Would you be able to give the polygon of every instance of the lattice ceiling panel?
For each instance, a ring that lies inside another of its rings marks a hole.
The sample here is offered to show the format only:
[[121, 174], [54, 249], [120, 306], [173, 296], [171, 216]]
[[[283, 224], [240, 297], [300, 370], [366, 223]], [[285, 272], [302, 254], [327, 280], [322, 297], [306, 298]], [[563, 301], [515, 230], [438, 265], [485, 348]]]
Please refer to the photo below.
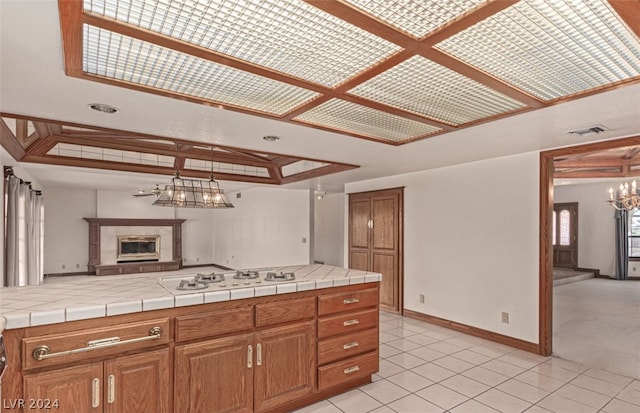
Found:
[[407, 0], [390, 1], [386, 0], [344, 0], [371, 15], [416, 38], [421, 38], [482, 3], [486, 0], [425, 0], [421, 1]]
[[116, 79], [136, 84], [196, 97], [211, 101], [220, 102], [271, 114], [280, 115], [315, 97], [316, 93], [294, 86], [279, 82], [191, 56], [87, 25], [85, 25], [85, 37], [84, 70], [88, 73]]
[[393, 53], [398, 51], [399, 47], [307, 4], [302, 1], [290, 0], [271, 0], [249, 1], [243, 0], [173, 1], [131, 0], [125, 1], [113, 0], [99, 1], [85, 0], [85, 9], [112, 18], [177, 39], [315, 83], [331, 87], [339, 84]]
[[295, 119], [306, 123], [328, 127], [346, 132], [353, 133], [393, 142], [400, 142], [418, 138], [438, 131], [440, 129], [433, 126], [390, 114], [342, 100], [334, 99], [306, 112]]
[[394, 145], [401, 144], [623, 86], [640, 83], [640, 2], [619, 0], [447, 0], [85, 0], [58, 0], [66, 71], [68, 75], [147, 92], [327, 130]]
[[596, 0], [559, 2], [561, 1], [523, 1], [459, 33], [440, 43], [436, 47], [513, 85], [541, 99], [548, 101], [635, 77], [640, 76], [640, 43], [637, 36], [623, 23], [605, 1]]
[[400, 108], [450, 124], [457, 125], [523, 108], [523, 104], [454, 71], [433, 62], [420, 56], [414, 56], [389, 70], [352, 89], [349, 93]]

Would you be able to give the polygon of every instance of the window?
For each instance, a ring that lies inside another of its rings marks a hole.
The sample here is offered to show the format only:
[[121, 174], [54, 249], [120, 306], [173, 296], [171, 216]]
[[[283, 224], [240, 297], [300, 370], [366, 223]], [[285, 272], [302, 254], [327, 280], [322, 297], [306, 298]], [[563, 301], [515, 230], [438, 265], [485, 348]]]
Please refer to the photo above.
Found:
[[636, 258], [640, 259], [640, 210], [636, 208], [630, 216], [629, 227], [629, 258]]

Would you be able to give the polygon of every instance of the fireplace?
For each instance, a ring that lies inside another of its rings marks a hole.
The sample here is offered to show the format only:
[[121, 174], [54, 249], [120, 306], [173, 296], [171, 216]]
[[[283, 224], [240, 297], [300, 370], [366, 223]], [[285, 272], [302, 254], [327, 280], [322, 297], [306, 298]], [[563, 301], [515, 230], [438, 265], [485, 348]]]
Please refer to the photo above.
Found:
[[129, 262], [159, 261], [160, 255], [160, 235], [145, 235], [143, 236], [118, 236], [118, 248], [117, 261], [118, 263]]

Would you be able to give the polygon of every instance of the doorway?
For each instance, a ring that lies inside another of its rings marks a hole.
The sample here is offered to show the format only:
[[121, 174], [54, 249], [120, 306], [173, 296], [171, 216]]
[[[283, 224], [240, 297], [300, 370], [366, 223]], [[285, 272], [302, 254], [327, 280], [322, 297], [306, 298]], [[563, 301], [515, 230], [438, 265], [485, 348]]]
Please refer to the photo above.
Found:
[[[540, 152], [540, 214], [539, 263], [539, 338], [538, 353], [547, 356], [552, 354], [552, 336], [553, 328], [552, 324], [553, 308], [553, 226], [554, 198], [554, 159], [563, 157], [588, 154], [589, 153], [609, 151], [621, 148], [640, 145], [640, 136], [613, 140]], [[604, 193], [603, 202], [607, 199]]]
[[577, 269], [578, 264], [578, 203], [556, 203], [553, 208], [552, 221], [553, 268]]

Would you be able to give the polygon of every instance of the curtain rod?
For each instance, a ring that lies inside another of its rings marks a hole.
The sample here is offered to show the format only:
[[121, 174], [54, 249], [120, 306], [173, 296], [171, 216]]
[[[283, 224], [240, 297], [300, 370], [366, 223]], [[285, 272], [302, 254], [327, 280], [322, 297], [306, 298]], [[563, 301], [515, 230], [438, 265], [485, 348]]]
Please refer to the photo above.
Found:
[[18, 179], [20, 183], [28, 186], [30, 191], [34, 191], [36, 195], [42, 195], [42, 191], [40, 190], [34, 190], [32, 187], [32, 183], [29, 181], [25, 181], [15, 175], [14, 171], [12, 166], [4, 166], [4, 178], [6, 179], [12, 177]]

